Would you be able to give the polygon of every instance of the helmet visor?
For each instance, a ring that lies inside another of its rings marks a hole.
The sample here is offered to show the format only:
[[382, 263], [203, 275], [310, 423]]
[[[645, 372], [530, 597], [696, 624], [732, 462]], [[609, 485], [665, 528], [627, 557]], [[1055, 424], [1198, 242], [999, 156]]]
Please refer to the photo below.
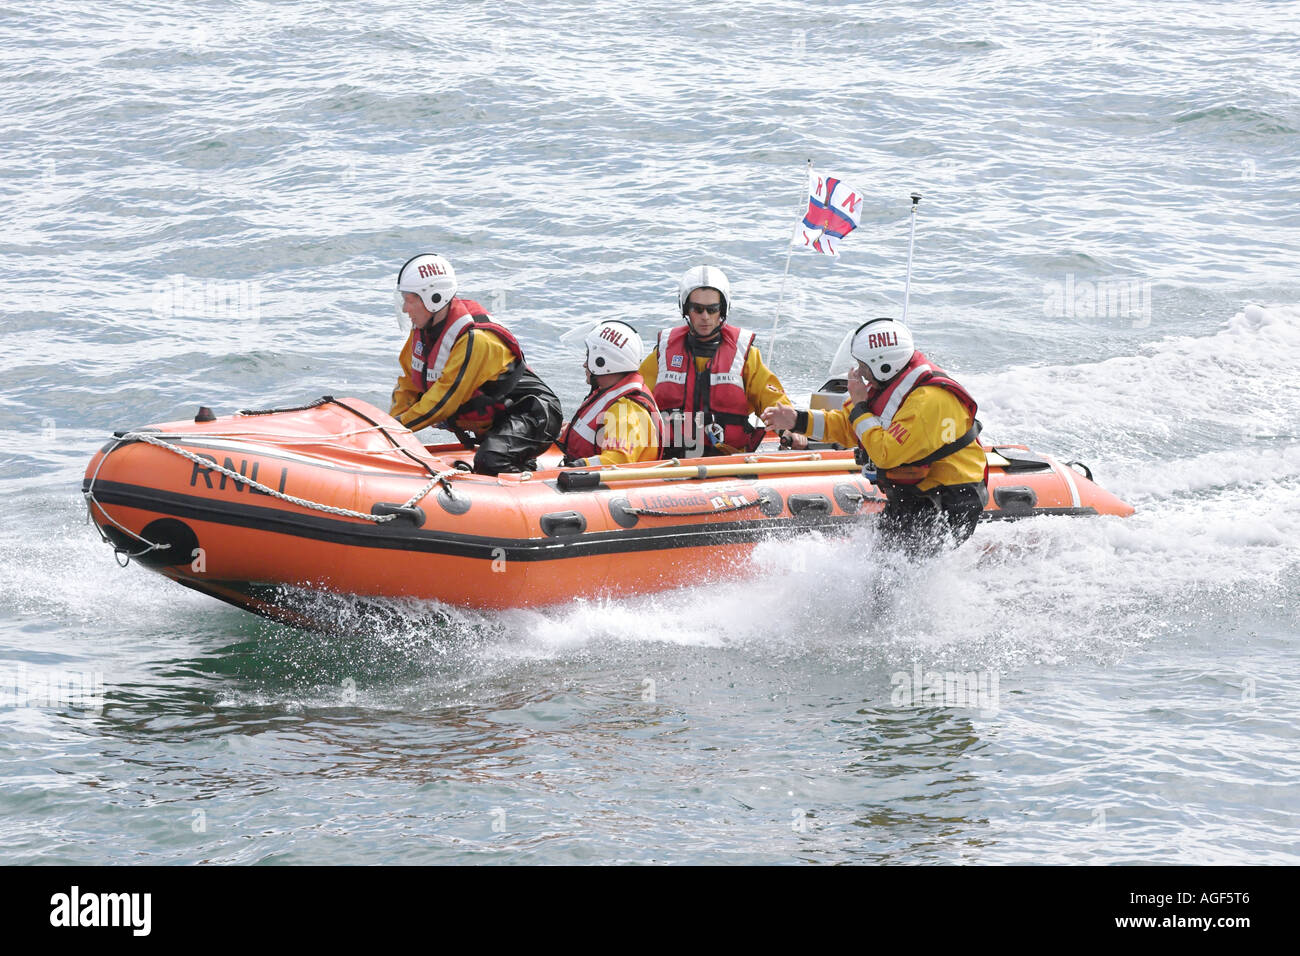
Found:
[[846, 334], [829, 366], [827, 379], [847, 378], [850, 372], [856, 367], [857, 361], [851, 353], [851, 345], [856, 331], [852, 330]]
[[408, 332], [412, 327], [410, 317], [404, 312], [405, 298], [405, 294], [399, 290], [395, 290], [393, 299], [398, 328]]

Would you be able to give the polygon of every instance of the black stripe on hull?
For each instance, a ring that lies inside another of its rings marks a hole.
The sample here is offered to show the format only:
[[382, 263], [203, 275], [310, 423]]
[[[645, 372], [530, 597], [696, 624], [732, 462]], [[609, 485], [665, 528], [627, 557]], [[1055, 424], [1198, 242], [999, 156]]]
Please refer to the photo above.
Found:
[[543, 561], [585, 556], [756, 542], [774, 534], [795, 533], [847, 526], [861, 519], [860, 515], [820, 516], [739, 521], [722, 524], [698, 524], [589, 533], [561, 538], [518, 539], [466, 534], [447, 531], [422, 531], [398, 521], [379, 525], [364, 525], [329, 517], [288, 512], [241, 503], [209, 500], [170, 492], [98, 480], [94, 496], [101, 504], [128, 507], [160, 515], [246, 528], [350, 546], [485, 559]]
[[[164, 516], [215, 523], [349, 546], [484, 559], [504, 558], [519, 561], [545, 561], [590, 556], [757, 542], [770, 537], [849, 527], [865, 518], [862, 514], [744, 520], [722, 524], [697, 524], [588, 533], [561, 538], [522, 539], [415, 529], [399, 520], [381, 525], [363, 525], [321, 515], [294, 513], [237, 502], [218, 501], [166, 491], [100, 480], [95, 485], [95, 498], [102, 504], [128, 507]], [[983, 520], [1016, 520], [1043, 515], [1097, 515], [1092, 507], [1073, 508], [1038, 508], [1028, 513], [984, 512]]]

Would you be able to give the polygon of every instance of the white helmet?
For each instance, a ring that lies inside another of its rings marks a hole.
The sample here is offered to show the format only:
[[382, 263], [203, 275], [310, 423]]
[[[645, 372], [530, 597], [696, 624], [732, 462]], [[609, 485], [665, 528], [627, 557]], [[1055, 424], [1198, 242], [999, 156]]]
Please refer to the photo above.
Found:
[[587, 367], [592, 375], [601, 375], [636, 371], [640, 366], [644, 356], [644, 346], [636, 329], [622, 321], [610, 320], [599, 323], [586, 337]]
[[678, 301], [681, 314], [686, 317], [686, 302], [691, 293], [698, 289], [709, 288], [717, 290], [721, 297], [720, 318], [725, 321], [730, 310], [731, 294], [729, 282], [724, 272], [716, 266], [703, 265], [690, 268], [685, 272], [680, 281]]
[[911, 333], [901, 322], [888, 318], [876, 318], [865, 323], [855, 331], [850, 350], [853, 358], [867, 366], [878, 381], [887, 382], [896, 376], [910, 362], [915, 350]]
[[451, 264], [441, 255], [424, 253], [412, 257], [399, 270], [397, 285], [399, 293], [411, 292], [419, 295], [428, 311], [435, 313], [447, 305], [457, 291], [457, 280]]

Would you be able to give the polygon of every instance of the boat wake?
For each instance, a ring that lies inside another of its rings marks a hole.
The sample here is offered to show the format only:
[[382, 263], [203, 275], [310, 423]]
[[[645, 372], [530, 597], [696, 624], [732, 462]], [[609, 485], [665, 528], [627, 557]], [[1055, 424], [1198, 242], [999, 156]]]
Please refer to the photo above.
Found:
[[1140, 355], [1069, 368], [1023, 369], [986, 383], [980, 393], [994, 396], [990, 416], [1007, 434], [1040, 431], [1035, 440], [1063, 454], [1081, 448], [1100, 475], [1140, 506], [1132, 518], [1056, 519], [986, 523], [967, 546], [931, 561], [913, 562], [879, 550], [869, 526], [842, 540], [815, 536], [759, 546], [756, 575], [741, 581], [716, 580], [650, 596], [577, 603], [564, 608], [499, 613], [507, 638], [487, 645], [495, 656], [552, 657], [619, 645], [733, 647], [774, 659], [813, 654], [844, 661], [894, 663], [917, 657], [958, 667], [1118, 660], [1164, 635], [1202, 632], [1208, 621], [1230, 631], [1234, 609], [1275, 594], [1280, 610], [1300, 567], [1293, 543], [1300, 535], [1300, 445], [1292, 433], [1300, 410], [1292, 392], [1278, 384], [1300, 359], [1300, 307], [1248, 307], [1209, 337], [1169, 339]]

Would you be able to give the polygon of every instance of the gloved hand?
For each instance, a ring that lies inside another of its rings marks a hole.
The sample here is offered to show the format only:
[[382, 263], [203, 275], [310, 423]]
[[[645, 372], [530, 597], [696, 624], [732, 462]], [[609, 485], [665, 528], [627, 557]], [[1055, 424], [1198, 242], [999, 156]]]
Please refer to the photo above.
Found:
[[585, 459], [566, 456], [561, 460], [561, 467], [567, 468], [576, 467], [585, 467]]

